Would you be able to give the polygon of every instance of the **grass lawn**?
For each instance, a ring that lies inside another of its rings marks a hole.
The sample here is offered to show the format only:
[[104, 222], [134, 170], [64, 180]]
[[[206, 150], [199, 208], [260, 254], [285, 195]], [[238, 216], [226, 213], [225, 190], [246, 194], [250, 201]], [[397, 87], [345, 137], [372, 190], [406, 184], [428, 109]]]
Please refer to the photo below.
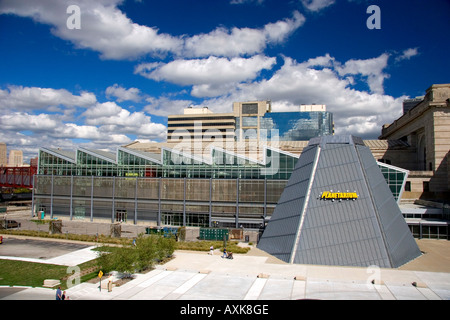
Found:
[[[63, 266], [12, 260], [0, 259], [0, 285], [7, 286], [19, 286], [42, 287], [45, 279], [55, 279], [60, 280], [62, 290], [67, 289], [67, 279], [72, 273], [68, 274], [68, 266]], [[185, 250], [208, 251], [211, 245], [216, 249], [223, 250], [223, 241], [206, 241], [187, 242], [181, 241], [175, 243], [175, 250]], [[87, 274], [81, 277], [81, 283], [96, 277], [98, 273], [97, 259], [79, 265], [81, 272], [86, 271]], [[246, 254], [250, 248], [243, 248], [239, 246], [237, 241], [229, 241], [227, 244], [227, 250], [236, 253]], [[112, 239], [113, 244], [131, 244], [131, 239]], [[77, 235], [72, 236], [78, 240], [92, 241], [92, 239], [82, 238], [76, 238]], [[111, 239], [100, 239], [106, 242], [110, 242]], [[34, 234], [27, 234], [29, 236], [38, 236]], [[86, 269], [96, 269], [94, 271]], [[111, 251], [115, 248], [109, 248]]]
[[67, 275], [67, 267], [63, 266], [46, 264], [12, 260], [0, 260], [0, 285], [12, 285], [21, 286], [42, 287], [45, 279], [60, 279]]
[[[64, 266], [30, 262], [13, 260], [0, 259], [0, 285], [19, 286], [42, 287], [45, 279], [56, 279], [60, 280], [62, 289], [67, 289], [67, 282], [66, 278], [74, 273], [68, 273], [68, 267]], [[96, 276], [97, 272], [93, 272], [82, 277], [80, 281], [86, 281]], [[81, 270], [83, 270], [91, 266], [95, 265], [95, 262], [88, 262], [79, 266]]]

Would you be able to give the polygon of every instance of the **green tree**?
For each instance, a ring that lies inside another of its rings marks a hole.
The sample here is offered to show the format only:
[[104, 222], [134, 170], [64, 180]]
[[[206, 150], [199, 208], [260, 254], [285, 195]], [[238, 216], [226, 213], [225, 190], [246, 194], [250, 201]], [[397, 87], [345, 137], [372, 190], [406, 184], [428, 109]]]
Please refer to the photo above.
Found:
[[156, 235], [147, 235], [140, 234], [136, 240], [134, 245], [128, 245], [120, 247], [105, 247], [99, 252], [98, 261], [100, 268], [105, 272], [116, 271], [124, 273], [132, 273], [142, 271], [153, 267], [154, 264], [172, 255], [175, 249], [176, 242], [174, 238], [166, 238]]
[[157, 238], [161, 237], [152, 235], [148, 236], [139, 235], [139, 236], [136, 240], [136, 244], [135, 251], [137, 252], [136, 257], [136, 269], [140, 271], [153, 267], [154, 262], [157, 258], [158, 253]]

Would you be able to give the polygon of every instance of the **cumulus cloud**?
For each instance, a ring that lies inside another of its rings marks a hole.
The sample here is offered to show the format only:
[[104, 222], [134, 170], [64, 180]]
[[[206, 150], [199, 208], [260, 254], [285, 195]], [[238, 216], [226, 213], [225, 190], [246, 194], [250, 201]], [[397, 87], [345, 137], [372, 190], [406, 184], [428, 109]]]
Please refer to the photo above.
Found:
[[206, 91], [198, 89], [203, 87], [204, 89], [213, 88], [232, 83], [237, 83], [248, 80], [254, 79], [262, 69], [271, 69], [276, 62], [276, 58], [272, 58], [260, 55], [249, 58], [220, 58], [212, 56], [206, 59], [176, 60], [166, 64], [158, 63], [140, 64], [135, 69], [135, 73], [139, 74], [155, 81], [166, 81], [180, 85], [186, 86], [190, 85], [201, 86], [196, 88], [197, 96], [200, 96], [200, 91]]
[[304, 24], [306, 20], [304, 16], [300, 13], [298, 11], [294, 11], [292, 19], [286, 19], [273, 23], [269, 23], [264, 26], [264, 34], [266, 38], [269, 43], [280, 43], [285, 41], [289, 35], [290, 35], [296, 30]]
[[419, 52], [417, 47], [415, 48], [410, 48], [403, 51], [401, 55], [397, 56], [395, 60], [398, 62], [399, 61], [405, 60], [409, 60], [413, 57], [419, 55]]
[[302, 3], [304, 7], [308, 10], [313, 12], [317, 12], [335, 3], [335, 0], [301, 0]]
[[157, 98], [153, 97], [150, 97], [145, 100], [149, 103], [142, 109], [151, 114], [159, 116], [166, 116], [174, 114], [180, 114], [184, 108], [191, 106], [194, 102], [191, 100], [174, 100], [167, 97], [161, 97]]
[[283, 41], [298, 28], [303, 25], [305, 21], [305, 17], [297, 11], [295, 11], [292, 18], [285, 19], [274, 23], [268, 23], [262, 29], [242, 28], [235, 27], [230, 30], [226, 28], [222, 27], [217, 28], [209, 33], [197, 35], [187, 38], [185, 42], [183, 55], [187, 57], [203, 57], [211, 55], [217, 56], [230, 57], [245, 55], [253, 55], [261, 52], [266, 48], [268, 43], [279, 43]]
[[0, 108], [7, 110], [25, 110], [48, 109], [52, 107], [62, 106], [73, 107], [86, 107], [96, 103], [96, 98], [94, 94], [84, 91], [79, 95], [75, 95], [64, 89], [43, 88], [35, 87], [9, 86], [4, 90], [0, 89]]
[[114, 84], [114, 85], [107, 88], [106, 91], [106, 95], [108, 98], [115, 97], [118, 102], [128, 101], [139, 102], [142, 100], [141, 93], [139, 89], [137, 88], [132, 88], [126, 89], [121, 86], [117, 85], [119, 84]]
[[[230, 57], [261, 53], [266, 47], [268, 43], [279, 43], [304, 23], [305, 19], [298, 11], [294, 12], [293, 17], [269, 24], [260, 29], [242, 28], [235, 27], [230, 30], [226, 28], [220, 27], [207, 34], [174, 36], [160, 32], [157, 28], [137, 24], [127, 17], [118, 7], [123, 0], [100, 0], [96, 1], [82, 0], [36, 0], [31, 3], [27, 0], [5, 0], [0, 3], [0, 14], [13, 14], [24, 17], [28, 17], [40, 23], [48, 24], [52, 26], [51, 32], [58, 37], [72, 42], [78, 48], [89, 49], [99, 52], [102, 58], [118, 60], [139, 58], [149, 54], [158, 57], [169, 53], [179, 57], [205, 57], [211, 55]], [[73, 29], [67, 28], [67, 20], [69, 16], [66, 12], [68, 5], [78, 5], [82, 14], [80, 25], [81, 29]]]
[[[53, 34], [65, 40], [71, 41], [79, 48], [87, 48], [101, 53], [101, 57], [105, 59], [133, 59], [148, 54], [161, 54], [178, 51], [182, 44], [183, 39], [162, 33], [156, 28], [140, 25], [133, 22], [117, 7], [123, 0], [101, 0], [97, 1], [81, 0], [41, 0], [32, 2], [25, 0], [5, 0], [0, 3], [0, 13], [8, 13], [31, 18], [38, 22], [51, 25]], [[67, 20], [69, 16], [66, 12], [68, 5], [78, 5], [82, 16], [79, 30], [67, 28]]]
[[82, 115], [86, 119], [85, 122], [87, 125], [98, 126], [106, 133], [113, 133], [132, 134], [146, 138], [158, 139], [165, 138], [166, 132], [166, 127], [161, 124], [153, 123], [150, 116], [147, 115], [143, 112], [131, 112], [119, 106], [113, 102], [106, 102], [104, 103], [98, 103], [96, 106], [85, 111]]
[[383, 54], [376, 58], [361, 60], [356, 60], [352, 59], [347, 61], [343, 66], [338, 66], [336, 69], [340, 75], [359, 75], [367, 77], [367, 83], [370, 89], [374, 93], [383, 93], [384, 91], [383, 83], [386, 78], [390, 76], [382, 71], [387, 67], [389, 56], [387, 53], [383, 53]]
[[[336, 134], [354, 134], [366, 138], [374, 139], [380, 134], [381, 126], [392, 121], [401, 115], [403, 97], [396, 98], [379, 93], [373, 93], [352, 88], [352, 83], [346, 76], [342, 76], [340, 69], [347, 63], [341, 63], [329, 55], [313, 58], [300, 63], [289, 57], [285, 57], [283, 66], [267, 79], [240, 84], [224, 95], [205, 100], [203, 104], [216, 112], [230, 112], [233, 101], [246, 101], [271, 99], [273, 111], [289, 111], [298, 110], [298, 106], [302, 104], [326, 104], [328, 111], [333, 112], [336, 130]], [[365, 74], [366, 70], [359, 71]], [[351, 62], [347, 65], [350, 69]], [[356, 69], [351, 71], [356, 73]]]
[[[30, 88], [14, 87], [0, 92], [0, 105], [8, 106], [0, 116], [0, 141], [6, 141], [8, 145], [23, 150], [26, 159], [36, 156], [40, 146], [74, 149], [78, 145], [99, 149], [108, 149], [113, 150], [119, 146], [130, 143], [136, 138], [148, 141], [153, 140], [165, 140], [167, 128], [162, 124], [152, 122], [151, 117], [143, 112], [131, 112], [123, 108], [114, 102], [108, 101], [103, 103], [97, 102], [95, 96], [89, 93], [80, 96], [76, 96], [67, 91], [48, 88]], [[60, 109], [49, 112], [50, 105], [61, 105]], [[81, 108], [73, 107], [81, 104], [86, 107]]]
[[21, 131], [27, 130], [39, 133], [48, 131], [57, 128], [60, 123], [57, 119], [54, 119], [51, 115], [47, 114], [31, 115], [26, 113], [18, 112], [2, 115], [0, 117], [0, 122], [2, 130]]

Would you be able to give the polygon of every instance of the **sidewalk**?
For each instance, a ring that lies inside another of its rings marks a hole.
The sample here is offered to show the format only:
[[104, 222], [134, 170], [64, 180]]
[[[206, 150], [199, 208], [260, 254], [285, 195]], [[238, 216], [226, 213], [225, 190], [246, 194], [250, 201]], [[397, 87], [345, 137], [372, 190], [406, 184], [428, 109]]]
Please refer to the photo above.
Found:
[[[177, 251], [173, 260], [146, 274], [137, 274], [135, 279], [109, 292], [104, 289], [100, 292], [97, 284], [83, 284], [66, 290], [71, 299], [120, 300], [284, 300], [300, 299], [353, 300], [404, 300], [450, 300], [450, 274], [416, 271], [370, 268], [333, 267], [304, 265], [292, 265], [280, 263], [268, 263], [266, 256], [236, 255], [233, 260], [222, 259], [219, 252], [213, 256], [204, 253]], [[415, 282], [416, 286], [411, 285]]]
[[[259, 300], [289, 300], [298, 299], [355, 300], [363, 299], [368, 300], [450, 300], [450, 273], [391, 269], [322, 266], [306, 265], [291, 265], [276, 259], [257, 249], [253, 248], [247, 255], [235, 254], [233, 260], [223, 259], [218, 251], [212, 256], [205, 252], [176, 251], [172, 260], [163, 265], [156, 266], [154, 270], [145, 274], [136, 274], [135, 279], [113, 289], [111, 293], [105, 289], [99, 290], [99, 284], [85, 283], [74, 286], [66, 291], [71, 300]], [[0, 299], [11, 300], [46, 298], [54, 299], [54, 290], [38, 288], [26, 288], [11, 294], [0, 296]], [[81, 254], [84, 249], [75, 254]]]

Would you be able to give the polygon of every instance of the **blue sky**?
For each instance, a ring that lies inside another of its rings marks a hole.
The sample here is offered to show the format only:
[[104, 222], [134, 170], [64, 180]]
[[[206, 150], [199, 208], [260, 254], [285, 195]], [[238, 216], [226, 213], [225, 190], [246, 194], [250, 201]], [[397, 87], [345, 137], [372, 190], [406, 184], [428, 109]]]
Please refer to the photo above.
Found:
[[[293, 110], [301, 104], [326, 104], [328, 111], [334, 112], [336, 134], [353, 134], [368, 139], [377, 139], [383, 123], [389, 123], [401, 115], [403, 99], [423, 95], [428, 87], [437, 83], [449, 83], [448, 75], [450, 70], [448, 32], [450, 28], [450, 2], [446, 0], [375, 1], [355, 0], [208, 0], [204, 1], [170, 0], [165, 1], [131, 0], [0, 0], [0, 141], [5, 141], [10, 149], [22, 149], [27, 159], [36, 155], [40, 146], [73, 149], [77, 146], [112, 150], [133, 141], [165, 141], [167, 115], [181, 113], [186, 106], [206, 106], [215, 112], [231, 112], [232, 102], [271, 99], [274, 112]], [[371, 4], [380, 8], [380, 29], [369, 29], [366, 23], [373, 13], [366, 13]], [[79, 16], [66, 9], [75, 4], [79, 9]], [[79, 22], [80, 29], [68, 27], [68, 21]]]

